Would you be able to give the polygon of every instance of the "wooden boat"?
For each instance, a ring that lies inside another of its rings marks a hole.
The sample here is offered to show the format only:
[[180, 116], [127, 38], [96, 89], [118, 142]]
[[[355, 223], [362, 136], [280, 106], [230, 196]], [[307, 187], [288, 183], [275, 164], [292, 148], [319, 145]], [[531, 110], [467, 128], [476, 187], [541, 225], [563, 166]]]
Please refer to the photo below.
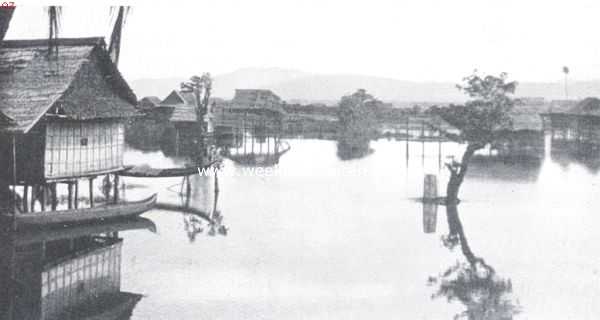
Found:
[[[153, 208], [157, 199], [157, 193], [147, 198], [139, 201], [127, 202], [113, 204], [91, 208], [76, 209], [57, 211], [53, 211], [26, 213], [22, 213], [16, 214], [17, 227], [26, 226], [40, 226], [62, 224], [67, 224], [82, 223], [94, 221], [101, 221], [113, 219], [132, 217], [139, 215]], [[2, 214], [3, 220], [11, 221], [13, 217], [12, 214]]]
[[[154, 168], [147, 166], [138, 166], [122, 172], [118, 175], [129, 177], [157, 178], [164, 177], [182, 177], [187, 176], [194, 175], [199, 173], [199, 167], [170, 168]], [[215, 160], [205, 165], [206, 168], [211, 167], [217, 164], [222, 160]]]

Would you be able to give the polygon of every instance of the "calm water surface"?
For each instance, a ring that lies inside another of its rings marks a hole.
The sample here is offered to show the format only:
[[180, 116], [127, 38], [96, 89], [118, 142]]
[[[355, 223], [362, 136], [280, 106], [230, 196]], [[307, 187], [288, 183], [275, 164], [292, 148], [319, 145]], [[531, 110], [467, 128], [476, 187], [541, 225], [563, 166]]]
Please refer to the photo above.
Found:
[[[336, 157], [336, 142], [316, 140], [289, 140], [292, 150], [281, 158], [274, 175], [244, 175], [245, 169], [228, 160], [224, 164], [228, 171], [217, 177], [192, 176], [189, 198], [180, 178], [145, 179], [125, 178], [127, 199], [139, 199], [157, 191], [163, 209], [155, 209], [142, 215], [156, 224], [156, 234], [145, 230], [124, 231], [121, 264], [121, 290], [143, 295], [133, 312], [132, 319], [450, 319], [457, 315], [476, 319], [592, 319], [600, 313], [600, 257], [600, 215], [591, 208], [600, 208], [600, 190], [598, 173], [584, 165], [547, 158], [539, 164], [507, 164], [490, 160], [473, 162], [463, 187], [458, 212], [446, 212], [446, 207], [426, 206], [414, 199], [422, 195], [424, 173], [438, 174], [441, 192], [448, 177], [441, 163], [462, 150], [455, 144], [410, 143], [408, 153], [404, 142], [382, 140], [370, 143], [375, 152], [361, 159], [342, 161]], [[148, 164], [154, 167], [170, 167], [182, 164], [182, 159], [169, 159], [160, 152], [129, 150], [125, 160], [131, 164]], [[479, 268], [468, 264], [477, 258], [494, 272], [481, 277], [472, 277]], [[206, 216], [214, 217], [215, 224], [207, 223]]]

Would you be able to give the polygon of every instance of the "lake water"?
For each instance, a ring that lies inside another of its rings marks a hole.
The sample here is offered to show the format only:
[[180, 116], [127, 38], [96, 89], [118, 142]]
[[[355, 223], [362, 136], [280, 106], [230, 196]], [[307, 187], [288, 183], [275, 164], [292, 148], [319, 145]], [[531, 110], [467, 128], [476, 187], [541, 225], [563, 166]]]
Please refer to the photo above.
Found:
[[[156, 224], [156, 234], [145, 229], [119, 232], [123, 240], [121, 264], [121, 290], [143, 295], [133, 311], [130, 319], [450, 319], [460, 314], [476, 319], [595, 319], [600, 312], [600, 255], [600, 214], [593, 208], [600, 208], [600, 181], [595, 169], [573, 162], [558, 162], [547, 157], [539, 163], [527, 164], [484, 160], [473, 162], [462, 189], [458, 215], [471, 252], [495, 270], [495, 277], [510, 288], [490, 288], [486, 283], [454, 289], [452, 296], [433, 297], [440, 289], [439, 282], [431, 282], [458, 262], [468, 261], [460, 245], [450, 249], [441, 241], [449, 232], [449, 220], [444, 206], [437, 207], [437, 220], [429, 207], [425, 218], [422, 203], [414, 200], [422, 195], [424, 174], [438, 174], [440, 194], [444, 191], [447, 173], [442, 166], [449, 156], [460, 155], [461, 147], [450, 143], [410, 142], [408, 158], [406, 142], [381, 140], [372, 142], [373, 153], [361, 159], [342, 161], [336, 155], [336, 142], [320, 140], [288, 140], [292, 150], [282, 156], [272, 174], [249, 174], [247, 169], [226, 159], [224, 172], [217, 178], [192, 176], [190, 197], [186, 198], [181, 178], [144, 179], [125, 178], [127, 199], [140, 199], [156, 191], [162, 204], [192, 208], [208, 216], [219, 217], [220, 222], [212, 226], [198, 215], [157, 208], [142, 215]], [[167, 158], [160, 152], [128, 150], [126, 163], [168, 167], [182, 162]]]

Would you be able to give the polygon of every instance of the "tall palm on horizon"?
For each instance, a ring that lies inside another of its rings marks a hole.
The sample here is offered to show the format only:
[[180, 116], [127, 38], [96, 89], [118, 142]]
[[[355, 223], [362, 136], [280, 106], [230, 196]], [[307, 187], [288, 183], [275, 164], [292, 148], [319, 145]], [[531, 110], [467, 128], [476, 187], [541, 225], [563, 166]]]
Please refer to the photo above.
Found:
[[563, 66], [562, 71], [564, 74], [564, 85], [565, 95], [565, 99], [568, 100], [568, 75], [570, 71], [568, 67], [567, 66]]

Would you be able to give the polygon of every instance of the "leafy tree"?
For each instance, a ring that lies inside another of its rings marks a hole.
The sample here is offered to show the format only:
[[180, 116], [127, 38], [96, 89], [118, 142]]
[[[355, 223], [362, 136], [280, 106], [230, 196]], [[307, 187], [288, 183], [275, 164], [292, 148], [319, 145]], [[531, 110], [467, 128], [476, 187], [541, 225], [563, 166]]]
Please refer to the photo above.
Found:
[[364, 156], [370, 152], [369, 142], [374, 135], [376, 126], [375, 111], [382, 103], [369, 94], [363, 89], [358, 89], [355, 93], [342, 97], [339, 104], [338, 116], [339, 122], [338, 147], [338, 156], [342, 159], [350, 159]]
[[189, 81], [181, 83], [181, 89], [193, 92], [195, 99], [196, 107], [195, 105], [195, 110], [197, 118], [196, 124], [197, 128], [196, 130], [198, 147], [199, 153], [196, 160], [199, 163], [204, 160], [207, 152], [206, 147], [206, 141], [204, 141], [207, 131], [206, 123], [204, 121], [208, 111], [208, 106], [212, 88], [212, 79], [209, 73], [205, 73], [201, 76], [193, 75]]
[[517, 84], [516, 82], [507, 81], [507, 73], [501, 73], [498, 77], [490, 75], [482, 77], [475, 73], [463, 79], [463, 84], [456, 86], [472, 99], [462, 105], [452, 105], [438, 109], [438, 114], [446, 121], [461, 131], [458, 135], [451, 137], [460, 142], [465, 142], [467, 146], [460, 162], [453, 161], [446, 165], [450, 172], [451, 176], [447, 186], [447, 202], [457, 202], [459, 190], [466, 174], [470, 160], [476, 151], [498, 140], [506, 130], [512, 129], [512, 122], [509, 114], [515, 104], [514, 94]]

